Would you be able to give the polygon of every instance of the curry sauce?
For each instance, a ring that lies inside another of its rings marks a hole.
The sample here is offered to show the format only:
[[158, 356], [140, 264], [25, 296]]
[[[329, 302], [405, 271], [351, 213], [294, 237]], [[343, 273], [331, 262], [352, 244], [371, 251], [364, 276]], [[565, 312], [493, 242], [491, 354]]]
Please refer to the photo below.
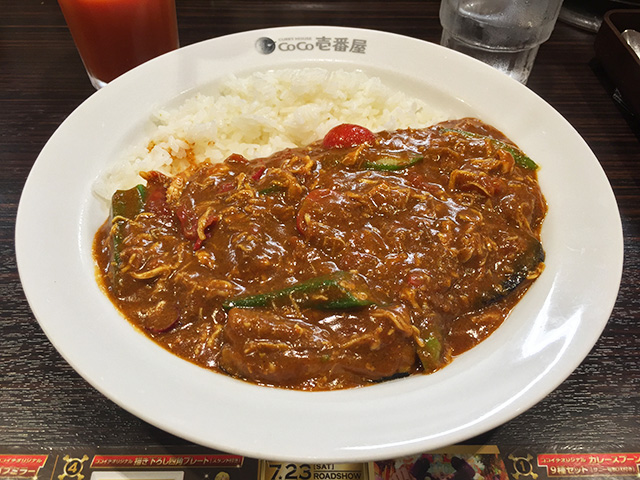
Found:
[[156, 172], [142, 173], [147, 185], [114, 194], [111, 216], [96, 234], [94, 249], [100, 282], [116, 307], [131, 323], [164, 348], [198, 365], [257, 384], [304, 390], [327, 390], [361, 386], [401, 376], [434, 372], [493, 333], [542, 270], [544, 255], [539, 233], [547, 208], [537, 180], [537, 165], [499, 131], [473, 118], [441, 123], [428, 128], [374, 133], [353, 125], [344, 125], [308, 147], [283, 150], [267, 158], [252, 160], [234, 154], [221, 163], [197, 165], [172, 178]]

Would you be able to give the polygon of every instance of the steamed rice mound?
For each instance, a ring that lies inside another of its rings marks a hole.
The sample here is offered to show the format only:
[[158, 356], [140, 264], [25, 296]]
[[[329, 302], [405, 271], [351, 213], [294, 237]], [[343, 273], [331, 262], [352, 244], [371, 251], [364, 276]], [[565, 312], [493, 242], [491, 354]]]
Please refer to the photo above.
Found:
[[342, 123], [355, 123], [375, 131], [428, 126], [438, 120], [437, 115], [425, 103], [383, 84], [379, 78], [368, 76], [361, 72], [333, 71], [317, 68], [257, 72], [246, 77], [229, 76], [221, 84], [215, 94], [207, 95], [198, 93], [174, 110], [161, 109], [154, 113], [152, 120], [155, 126], [153, 134], [130, 152], [120, 161], [110, 167], [95, 185], [96, 194], [108, 200], [115, 190], [130, 188], [141, 182], [138, 172], [156, 170], [170, 175], [178, 173], [191, 163], [220, 162], [235, 152], [249, 159], [265, 157], [285, 148], [303, 146], [321, 138], [333, 127]]

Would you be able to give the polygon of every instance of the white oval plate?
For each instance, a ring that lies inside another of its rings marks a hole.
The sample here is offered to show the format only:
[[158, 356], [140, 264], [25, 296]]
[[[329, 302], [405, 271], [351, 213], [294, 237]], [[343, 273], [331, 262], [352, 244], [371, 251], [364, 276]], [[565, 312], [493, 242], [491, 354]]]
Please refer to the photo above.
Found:
[[[104, 395], [149, 423], [191, 441], [225, 451], [274, 460], [329, 462], [388, 459], [454, 444], [502, 424], [535, 404], [560, 384], [588, 354], [608, 320], [616, 298], [622, 270], [623, 249], [621, 223], [615, 199], [604, 172], [585, 142], [562, 116], [530, 90], [484, 64], [434, 44], [392, 34], [360, 29], [314, 26], [269, 29], [242, 33], [194, 44], [158, 58], [127, 73], [87, 99], [61, 125], [42, 150], [26, 182], [17, 216], [16, 245], [19, 272], [30, 306], [49, 339], [75, 370]], [[550, 209], [541, 234], [547, 254], [546, 269], [504, 324], [491, 337], [434, 375], [413, 377], [364, 388], [333, 392], [298, 392], [255, 386], [198, 367], [174, 357], [134, 330], [116, 311], [95, 282], [91, 247], [94, 233], [108, 214], [103, 204], [92, 195], [92, 185], [104, 167], [142, 136], [151, 114], [159, 106], [171, 105], [229, 73], [241, 75], [259, 70], [312, 66], [361, 70], [444, 110], [451, 119], [471, 114], [499, 128], [542, 166], [538, 175]], [[318, 38], [343, 39], [357, 51], [324, 50], [315, 45]]]

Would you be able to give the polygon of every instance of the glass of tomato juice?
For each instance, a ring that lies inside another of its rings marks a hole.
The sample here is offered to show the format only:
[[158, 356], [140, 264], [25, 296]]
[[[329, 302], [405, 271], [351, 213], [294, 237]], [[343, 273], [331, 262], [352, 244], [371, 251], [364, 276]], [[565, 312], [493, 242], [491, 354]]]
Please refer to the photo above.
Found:
[[61, 9], [92, 84], [97, 90], [130, 69], [150, 59], [179, 47], [175, 0], [57, 0]]

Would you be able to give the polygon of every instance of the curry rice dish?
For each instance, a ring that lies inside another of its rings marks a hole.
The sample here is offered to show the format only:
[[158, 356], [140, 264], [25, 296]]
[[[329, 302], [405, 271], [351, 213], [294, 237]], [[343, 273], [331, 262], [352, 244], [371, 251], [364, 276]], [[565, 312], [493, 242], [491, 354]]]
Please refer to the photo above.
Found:
[[113, 194], [111, 215], [95, 235], [94, 250], [101, 285], [119, 311], [135, 326], [168, 351], [191, 362], [256, 384], [303, 390], [328, 390], [362, 386], [394, 378], [435, 372], [494, 332], [543, 269], [544, 254], [539, 235], [547, 207], [537, 180], [537, 165], [498, 130], [476, 119], [467, 118], [420, 129], [375, 132], [347, 123], [333, 129], [322, 139], [305, 147], [286, 149], [267, 157], [250, 161], [235, 153], [221, 163], [195, 165], [172, 177], [153, 170], [142, 174], [147, 184]]

